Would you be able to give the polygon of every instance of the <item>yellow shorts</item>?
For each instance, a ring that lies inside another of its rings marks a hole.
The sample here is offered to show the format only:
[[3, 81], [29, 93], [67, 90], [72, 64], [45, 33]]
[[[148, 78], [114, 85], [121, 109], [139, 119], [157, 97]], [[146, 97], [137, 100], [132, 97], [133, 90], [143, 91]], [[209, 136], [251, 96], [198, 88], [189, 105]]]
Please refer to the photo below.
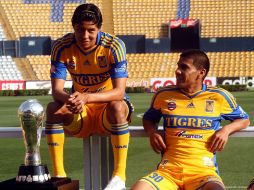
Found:
[[201, 172], [200, 171], [196, 172], [190, 170], [186, 170], [182, 167], [172, 165], [166, 168], [164, 167], [161, 167], [157, 170], [144, 177], [139, 180], [143, 181], [149, 184], [153, 189], [158, 190], [198, 190], [202, 188], [207, 182], [213, 182], [218, 184], [224, 187], [222, 180], [219, 176], [214, 170], [210, 170], [208, 169]]
[[[82, 138], [87, 137], [94, 134], [103, 135], [108, 135], [111, 133], [107, 131], [105, 126], [111, 125], [108, 123], [106, 115], [106, 109], [107, 103], [98, 103], [94, 104], [90, 104], [84, 105], [83, 112], [80, 114], [75, 114], [73, 120], [71, 124], [67, 126], [64, 126], [64, 130], [66, 134], [68, 134], [73, 135], [73, 136]], [[124, 101], [128, 107], [129, 108], [129, 112], [126, 117], [127, 121], [129, 119], [132, 112], [132, 108], [129, 106], [132, 105], [128, 102]]]

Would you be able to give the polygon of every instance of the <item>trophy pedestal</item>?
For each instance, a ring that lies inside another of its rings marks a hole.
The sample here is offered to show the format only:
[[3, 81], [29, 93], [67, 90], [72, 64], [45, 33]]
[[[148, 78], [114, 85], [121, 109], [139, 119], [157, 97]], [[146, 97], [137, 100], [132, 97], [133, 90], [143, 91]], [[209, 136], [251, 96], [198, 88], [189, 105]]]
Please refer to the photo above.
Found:
[[50, 180], [50, 175], [47, 166], [42, 164], [37, 166], [27, 166], [23, 164], [19, 167], [18, 176], [16, 177], [16, 181], [22, 183], [27, 183], [25, 182], [32, 183], [43, 183]]
[[0, 189], [3, 190], [79, 190], [79, 181], [77, 180], [72, 180], [69, 178], [58, 178], [52, 177], [49, 181], [42, 183], [24, 183], [16, 182], [16, 178], [14, 178], [4, 181], [0, 182]]

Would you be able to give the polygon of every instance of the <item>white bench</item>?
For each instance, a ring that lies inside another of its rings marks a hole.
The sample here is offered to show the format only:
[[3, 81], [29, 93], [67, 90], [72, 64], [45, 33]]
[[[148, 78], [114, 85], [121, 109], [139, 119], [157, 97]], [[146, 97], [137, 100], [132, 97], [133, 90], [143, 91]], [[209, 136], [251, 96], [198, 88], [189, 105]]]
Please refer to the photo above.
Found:
[[[107, 184], [111, 176], [113, 169], [113, 155], [111, 145], [110, 138], [105, 136], [99, 136], [95, 135], [88, 138], [83, 139], [84, 163], [84, 183], [85, 190], [96, 190], [103, 189]], [[11, 138], [15, 137], [18, 138], [22, 137], [21, 127], [0, 127], [0, 138]], [[230, 136], [232, 137], [254, 137], [254, 127], [249, 127], [245, 129], [235, 133]], [[141, 126], [130, 126], [130, 131], [131, 137], [145, 137], [146, 134]], [[158, 128], [162, 131], [162, 127]], [[44, 136], [44, 132], [43, 130], [42, 136]]]

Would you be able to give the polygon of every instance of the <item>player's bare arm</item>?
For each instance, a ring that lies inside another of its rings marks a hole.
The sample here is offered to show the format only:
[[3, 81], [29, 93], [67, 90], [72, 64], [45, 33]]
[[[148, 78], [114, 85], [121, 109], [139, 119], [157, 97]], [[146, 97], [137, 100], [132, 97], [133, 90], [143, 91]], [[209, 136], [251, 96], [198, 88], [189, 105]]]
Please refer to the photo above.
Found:
[[143, 119], [143, 123], [144, 129], [148, 135], [150, 139], [150, 144], [152, 148], [155, 152], [159, 154], [159, 153], [164, 152], [164, 151], [166, 148], [166, 146], [163, 138], [157, 130], [158, 126], [159, 125], [155, 123], [152, 121], [148, 121], [150, 120]]
[[[76, 107], [69, 101], [70, 96], [66, 91], [65, 93], [64, 88], [65, 80], [61, 79], [53, 78], [51, 79], [52, 87], [52, 95], [54, 100], [61, 103], [72, 113], [76, 113], [77, 111]], [[79, 111], [78, 113], [80, 113]]]
[[54, 100], [60, 102], [64, 104], [65, 103], [66, 103], [69, 97], [69, 94], [64, 91], [64, 88], [65, 80], [61, 79], [53, 78], [51, 79], [52, 91], [52, 95]]
[[219, 130], [213, 135], [210, 147], [210, 151], [212, 152], [219, 151], [223, 150], [228, 140], [229, 136], [230, 135], [237, 131], [241, 130], [247, 127], [250, 123], [249, 119], [239, 119], [235, 120], [231, 123], [227, 125], [226, 125]]
[[127, 78], [119, 78], [112, 80], [113, 85], [113, 89], [105, 92], [91, 93], [85, 93], [75, 92], [69, 96], [68, 101], [71, 104], [67, 105], [67, 108], [72, 111], [72, 113], [81, 113], [83, 109], [83, 105], [89, 103], [108, 102], [115, 101], [119, 101], [123, 100], [124, 96], [125, 89], [126, 83]]
[[112, 79], [113, 89], [107, 91], [96, 93], [91, 94], [87, 94], [88, 98], [88, 103], [108, 102], [115, 101], [119, 101], [123, 100], [125, 92], [127, 78], [117, 78], [117, 79]]

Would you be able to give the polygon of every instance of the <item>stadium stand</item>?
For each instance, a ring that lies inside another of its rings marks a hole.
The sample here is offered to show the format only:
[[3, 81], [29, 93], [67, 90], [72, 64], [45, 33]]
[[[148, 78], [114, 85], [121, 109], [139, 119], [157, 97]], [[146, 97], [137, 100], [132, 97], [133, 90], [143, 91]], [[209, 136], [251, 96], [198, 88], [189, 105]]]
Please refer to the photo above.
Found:
[[178, 3], [177, 15], [177, 19], [185, 19], [189, 18], [190, 4], [190, 0], [179, 0]]
[[[49, 69], [50, 71], [50, 56], [36, 55], [30, 55], [26, 57], [26, 60], [30, 63], [31, 67], [31, 68], [37, 79], [38, 80], [50, 80]], [[67, 73], [67, 80], [69, 80], [71, 79], [69, 73]]]
[[[104, 18], [104, 23], [103, 30], [114, 32], [115, 35], [144, 35], [148, 38], [153, 38], [168, 37], [168, 23], [170, 19], [182, 19], [195, 18], [200, 19], [202, 24], [201, 37], [245, 37], [254, 35], [254, 2], [250, 0], [241, 1], [223, 0], [206, 1], [198, 0], [160, 0], [156, 1], [138, 0], [131, 0], [127, 2], [123, 0], [111, 0], [106, 3], [102, 0], [88, 0], [88, 2], [97, 4], [102, 11]], [[3, 30], [0, 26], [0, 39], [2, 34], [3, 40], [18, 40], [22, 37], [27, 36], [49, 36], [54, 40], [68, 32], [72, 31], [70, 20], [75, 7], [79, 4], [85, 2], [84, 0], [65, 0], [61, 1], [41, 0], [0, 0], [0, 14]], [[178, 57], [178, 53], [142, 53], [140, 54], [127, 54], [129, 65], [129, 78], [136, 79], [159, 77], [173, 77]], [[252, 51], [236, 52], [209, 52], [212, 67], [209, 76], [224, 77], [254, 76], [254, 66], [251, 64], [254, 60]], [[16, 61], [16, 68], [20, 70], [23, 80], [49, 80], [49, 56], [42, 55], [34, 56], [30, 55], [25, 58], [16, 58], [11, 61]], [[211, 13], [213, 16], [211, 20]], [[4, 63], [0, 60], [2, 65]]]
[[120, 0], [113, 0], [113, 11], [114, 31], [116, 35], [146, 35], [146, 38], [151, 38], [168, 37], [168, 24], [170, 19], [174, 19], [176, 15], [177, 7], [177, 0], [166, 0], [148, 1], [144, 0], [138, 1], [132, 0], [128, 1]]
[[[176, 64], [179, 57], [179, 53], [147, 53], [143, 54], [127, 54], [127, 58], [129, 66], [129, 78], [134, 79], [146, 79], [158, 77], [174, 77], [174, 73], [176, 68]], [[254, 66], [250, 63], [254, 63], [254, 52], [248, 51], [241, 52], [207, 52], [211, 62], [211, 66], [209, 76], [225, 77], [226, 76], [230, 77], [247, 76], [254, 76]], [[34, 73], [38, 80], [50, 80], [49, 75], [50, 61], [50, 56], [41, 56], [43, 55], [35, 56], [30, 55], [26, 58], [29, 62], [31, 66]], [[67, 75], [67, 80], [70, 80], [70, 74]]]
[[5, 35], [4, 30], [1, 24], [0, 25], [0, 41], [4, 41], [7, 40]]
[[[26, 36], [51, 36], [52, 39], [55, 39], [67, 33], [72, 31], [72, 27], [70, 22], [72, 14], [77, 5], [85, 1], [80, 0], [67, 1], [54, 1], [44, 0], [37, 1], [35, 0], [26, 1], [18, 0], [14, 0], [10, 1], [6, 0], [1, 0], [1, 14], [5, 19], [10, 25], [9, 31], [15, 36], [10, 40], [17, 40], [21, 37]], [[64, 3], [65, 2], [71, 2], [69, 3]]]
[[11, 57], [9, 56], [0, 56], [0, 80], [22, 80], [23, 78], [20, 72], [17, 68], [15, 63]]
[[191, 0], [189, 18], [197, 18], [201, 20], [202, 26], [201, 37], [239, 37], [254, 36], [254, 2], [251, 0], [237, 1], [239, 0], [222, 0], [224, 1], [218, 0], [209, 1], [197, 0]]
[[[179, 57], [179, 53], [153, 53], [147, 54], [127, 54], [127, 57], [129, 65], [129, 78], [142, 78], [165, 77], [174, 77], [175, 75], [174, 73], [176, 68], [176, 64]], [[209, 76], [223, 77], [227, 76], [228, 77], [251, 76], [254, 76], [254, 68], [252, 63], [254, 63], [254, 52], [248, 51], [249, 52], [242, 51], [244, 52], [207, 52], [210, 59], [211, 65]]]
[[[254, 32], [254, 2], [249, 0], [243, 1], [235, 1], [227, 0], [223, 1], [217, 0], [212, 1], [192, 0], [174, 0], [144, 1], [146, 0], [138, 1], [132, 0], [127, 2], [122, 0], [112, 0], [112, 15], [109, 15], [110, 6], [106, 7], [105, 3], [101, 0], [91, 0], [90, 2], [97, 4], [101, 8], [105, 18], [106, 26], [113, 23], [113, 29], [107, 29], [107, 31], [113, 32], [117, 35], [144, 35], [148, 38], [168, 37], [168, 23], [170, 19], [179, 19], [196, 18], [201, 20], [202, 26], [201, 37], [228, 37], [253, 36]], [[70, 22], [71, 16], [75, 7], [85, 1], [81, 0], [49, 1], [51, 0], [14, 0], [10, 1], [6, 0], [1, 0], [2, 13], [11, 26], [10, 30], [15, 35], [14, 39], [18, 39], [22, 36], [50, 36], [55, 39], [72, 30]], [[213, 17], [211, 20], [211, 13]]]

